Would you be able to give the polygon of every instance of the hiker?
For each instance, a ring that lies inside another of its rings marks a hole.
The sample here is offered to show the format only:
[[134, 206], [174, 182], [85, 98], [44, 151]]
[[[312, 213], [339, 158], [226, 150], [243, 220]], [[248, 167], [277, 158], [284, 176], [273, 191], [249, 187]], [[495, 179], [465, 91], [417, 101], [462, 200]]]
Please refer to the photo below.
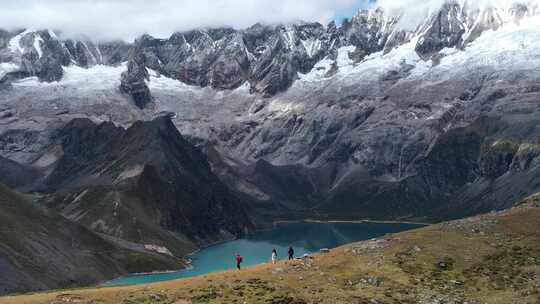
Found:
[[243, 259], [241, 255], [238, 252], [236, 255], [236, 259], [237, 269], [240, 270], [241, 268], [241, 264]]
[[288, 258], [289, 260], [293, 260], [294, 258], [294, 251], [292, 247], [289, 247], [288, 252]]
[[272, 263], [275, 264], [276, 264], [277, 260], [277, 252], [275, 248], [272, 250], [271, 259]]

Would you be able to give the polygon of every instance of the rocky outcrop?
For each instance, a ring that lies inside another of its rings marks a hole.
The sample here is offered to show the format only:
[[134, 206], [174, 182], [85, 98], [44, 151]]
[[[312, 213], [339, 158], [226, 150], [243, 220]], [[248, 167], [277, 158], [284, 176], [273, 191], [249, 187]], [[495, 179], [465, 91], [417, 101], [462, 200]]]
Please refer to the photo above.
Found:
[[204, 155], [184, 139], [167, 117], [161, 117], [149, 122], [137, 122], [127, 130], [107, 122], [97, 125], [86, 119], [75, 119], [65, 126], [57, 136], [56, 142], [61, 146], [64, 153], [45, 183], [45, 191], [51, 193], [47, 200], [47, 204], [67, 217], [95, 231], [137, 243], [165, 246], [178, 255], [187, 253], [196, 246], [234, 237], [254, 228], [242, 200], [229, 191], [212, 172]]
[[[402, 42], [394, 33], [396, 24], [398, 20], [396, 17], [387, 16], [381, 8], [374, 10], [361, 10], [350, 21], [343, 25], [341, 30], [343, 33], [340, 41], [342, 46], [352, 45], [356, 47], [355, 54], [355, 61], [360, 62], [365, 56], [386, 49], [390, 49]], [[392, 37], [391, 44], [386, 45]]]
[[496, 8], [492, 7], [487, 7], [486, 9], [479, 11], [479, 15], [467, 34], [465, 35], [466, 37], [463, 42], [464, 46], [465, 45], [477, 39], [484, 32], [490, 30], [496, 30], [504, 24], [504, 20], [501, 11]]
[[64, 74], [63, 67], [74, 65], [86, 68], [99, 64], [116, 65], [127, 60], [130, 44], [123, 42], [107, 42], [98, 45], [88, 40], [59, 39], [52, 30], [35, 30], [29, 29], [22, 31], [9, 32], [4, 30], [0, 34], [0, 63], [8, 63], [18, 67], [0, 78], [0, 82], [10, 82], [22, 78], [36, 76], [42, 82], [52, 82], [61, 80]]
[[491, 179], [496, 179], [509, 171], [519, 146], [510, 142], [494, 141], [496, 142], [487, 142], [482, 148], [482, 155], [479, 161], [480, 174], [486, 178]]
[[142, 109], [153, 100], [149, 89], [146, 83], [149, 79], [149, 74], [146, 65], [147, 59], [141, 48], [137, 47], [132, 49], [129, 58], [126, 71], [122, 73], [121, 80], [120, 91], [131, 96], [136, 106]]
[[235, 33], [230, 35], [230, 42], [222, 42], [222, 45], [218, 46], [219, 49], [216, 55], [216, 59], [211, 68], [208, 76], [210, 85], [214, 88], [221, 89], [233, 89], [239, 87], [247, 78], [249, 74], [250, 64], [249, 54], [245, 51], [246, 49], [242, 35], [238, 33]]
[[64, 44], [69, 53], [71, 59], [79, 66], [86, 68], [100, 63], [99, 56], [100, 56], [99, 52], [93, 44], [87, 43], [80, 41], [76, 41], [69, 39]]
[[95, 47], [98, 54], [96, 58], [99, 64], [109, 65], [116, 66], [124, 62], [128, 61], [129, 57], [129, 51], [132, 45], [126, 42], [122, 41], [114, 41], [108, 42], [98, 43]]
[[462, 43], [464, 33], [467, 31], [463, 21], [466, 16], [463, 13], [461, 6], [454, 2], [446, 2], [439, 11], [434, 14], [424, 28], [419, 31], [424, 33], [420, 38], [416, 46], [416, 51], [422, 56], [428, 56], [438, 52], [447, 47], [454, 47]]
[[61, 43], [57, 40], [47, 31], [38, 31], [19, 34], [18, 47], [22, 50], [21, 59], [21, 66], [23, 71], [30, 76], [36, 76], [42, 81], [48, 82], [57, 81], [61, 79], [63, 75], [63, 71], [62, 66], [69, 64], [69, 57]]

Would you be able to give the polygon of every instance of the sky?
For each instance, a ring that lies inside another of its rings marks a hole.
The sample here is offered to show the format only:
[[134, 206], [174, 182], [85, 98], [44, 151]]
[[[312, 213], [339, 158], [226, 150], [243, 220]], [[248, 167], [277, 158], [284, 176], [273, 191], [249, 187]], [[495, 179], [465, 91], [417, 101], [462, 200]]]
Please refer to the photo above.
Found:
[[61, 29], [66, 36], [78, 36], [83, 35], [102, 40], [122, 39], [131, 40], [144, 33], [159, 37], [167, 37], [176, 31], [188, 30], [199, 27], [230, 26], [237, 28], [245, 28], [258, 22], [265, 23], [286, 23], [300, 20], [321, 22], [325, 24], [332, 20], [352, 16], [358, 8], [365, 6], [368, 0], [0, 0], [0, 28], [9, 29], [31, 28], [40, 29]]
[[[239, 29], [248, 27], [258, 22], [269, 24], [294, 22], [299, 20], [320, 22], [326, 24], [334, 19], [339, 24], [343, 18], [351, 18], [359, 8], [381, 6], [390, 14], [403, 14], [402, 27], [413, 26], [430, 12], [442, 5], [445, 0], [0, 0], [0, 28], [10, 30], [28, 28], [61, 30], [63, 36], [78, 38], [85, 37], [96, 40], [113, 40], [120, 39], [130, 41], [144, 33], [165, 39], [175, 32], [207, 27], [230, 26]], [[475, 7], [490, 4], [510, 4], [516, 1], [531, 1], [540, 4], [540, 0], [469, 0]]]
[[335, 21], [339, 24], [343, 21], [344, 17], [349, 19], [356, 14], [357, 11], [361, 9], [372, 8], [370, 7], [376, 6], [376, 1], [374, 0], [362, 0], [360, 1], [353, 1], [353, 3], [349, 6], [343, 9], [337, 9], [334, 14], [332, 18]]

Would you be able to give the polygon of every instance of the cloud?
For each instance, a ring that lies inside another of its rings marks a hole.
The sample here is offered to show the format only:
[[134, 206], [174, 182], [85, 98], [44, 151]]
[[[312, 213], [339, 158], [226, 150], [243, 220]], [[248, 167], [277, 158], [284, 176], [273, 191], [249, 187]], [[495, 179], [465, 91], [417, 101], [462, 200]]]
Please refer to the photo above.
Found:
[[2, 0], [0, 4], [0, 28], [11, 29], [28, 28], [61, 30], [64, 35], [71, 36], [85, 35], [98, 40], [124, 39], [129, 41], [144, 33], [159, 37], [167, 37], [175, 31], [179, 31], [202, 27], [223, 26], [231, 26], [235, 28], [245, 28], [257, 22], [268, 23], [284, 23], [300, 20], [327, 23], [339, 13], [358, 5], [359, 0], [46, 0]]
[[[205, 27], [228, 26], [236, 28], [245, 28], [257, 22], [268, 23], [287, 23], [300, 20], [307, 21], [317, 21], [325, 24], [333, 19], [352, 15], [357, 8], [371, 6], [382, 6], [387, 13], [404, 16], [400, 21], [402, 27], [411, 28], [432, 12], [440, 7], [446, 0], [273, 0], [0, 0], [0, 28], [9, 30], [27, 28], [60, 30], [64, 36], [72, 37], [85, 36], [98, 40], [124, 39], [130, 41], [144, 33], [159, 37], [169, 37], [173, 32]], [[482, 6], [490, 4], [503, 5], [510, 5], [514, 0], [468, 0], [470, 6]], [[540, 0], [524, 0], [522, 1], [539, 3]], [[467, 0], [451, 0], [462, 2]]]

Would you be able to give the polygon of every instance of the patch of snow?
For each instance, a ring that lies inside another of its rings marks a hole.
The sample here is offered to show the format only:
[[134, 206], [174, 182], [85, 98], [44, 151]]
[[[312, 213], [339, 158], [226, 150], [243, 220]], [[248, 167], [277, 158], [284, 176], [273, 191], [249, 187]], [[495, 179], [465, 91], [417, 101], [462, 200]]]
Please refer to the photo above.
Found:
[[355, 50], [355, 46], [344, 46], [346, 47], [341, 47], [338, 49], [338, 53], [336, 61], [338, 68], [347, 67], [352, 66], [354, 63], [352, 59], [350, 59], [349, 54]]
[[275, 98], [277, 99], [272, 100], [268, 106], [267, 108], [269, 112], [271, 112], [277, 114], [277, 116], [281, 116], [289, 113], [294, 111], [298, 111], [302, 109], [303, 109], [303, 104], [296, 102], [285, 101], [278, 99], [280, 98]]
[[165, 247], [152, 244], [146, 244], [145, 243], [144, 248], [149, 251], [153, 251], [158, 253], [163, 254], [170, 256], [174, 256], [173, 255], [169, 249]]
[[0, 79], [1, 79], [7, 74], [11, 72], [17, 71], [19, 68], [19, 66], [13, 63], [7, 62], [3, 62], [1, 63], [0, 64]]
[[72, 202], [72, 203], [76, 203], [80, 201], [88, 192], [89, 190], [87, 189], [83, 191], [75, 197], [75, 198]]
[[448, 56], [453, 55], [462, 50], [460, 50], [456, 48], [449, 48], [447, 47], [440, 51], [439, 53], [444, 56]]
[[160, 74], [156, 71], [149, 68], [147, 68], [150, 76], [150, 79], [147, 84], [151, 91], [153, 90], [174, 91], [178, 92], [187, 91], [198, 91], [202, 89], [201, 87], [186, 84], [178, 80], [171, 78], [165, 76]]
[[145, 167], [141, 165], [137, 165], [133, 167], [125, 170], [119, 175], [115, 181], [116, 182], [117, 182], [134, 177], [138, 176], [143, 173], [144, 168]]
[[86, 90], [116, 90], [119, 86], [121, 73], [127, 68], [125, 63], [116, 67], [101, 65], [97, 65], [87, 69], [73, 65], [68, 66], [63, 68], [64, 72], [64, 76], [60, 81], [54, 82], [40, 82], [37, 77], [31, 77], [19, 80], [12, 83], [13, 87], [74, 87]]
[[[305, 74], [299, 73], [300, 81], [315, 82], [324, 80], [326, 74], [331, 68], [334, 63], [332, 60], [327, 57], [316, 63], [311, 71]], [[349, 58], [349, 53], [355, 50], [355, 46], [346, 46], [338, 49], [338, 54], [335, 63], [339, 69], [338, 74], [344, 75], [351, 72], [354, 68], [354, 61]]]
[[[353, 66], [352, 60], [347, 57], [347, 59], [338, 59], [338, 64], [339, 70], [337, 76], [341, 78], [349, 78], [357, 81], [360, 79], [377, 81], [384, 73], [394, 70], [400, 70], [403, 64], [407, 64], [415, 66], [417, 72], [424, 71], [428, 68], [428, 64], [419, 57], [415, 50], [416, 41], [412, 39], [412, 41], [397, 48], [386, 54], [382, 52], [373, 53], [368, 56], [361, 62]], [[341, 53], [345, 54], [345, 50]]]
[[301, 42], [305, 49], [307, 54], [310, 58], [314, 56], [321, 48], [321, 41], [318, 39], [310, 39], [306, 40], [301, 40]]
[[247, 81], [234, 90], [217, 90], [210, 87], [203, 87], [187, 84], [179, 80], [167, 77], [154, 70], [147, 68], [150, 77], [147, 84], [153, 95], [157, 98], [155, 101], [159, 110], [177, 112], [170, 109], [170, 105], [166, 107], [165, 102], [161, 97], [165, 97], [165, 99], [174, 98], [176, 104], [185, 104], [198, 99], [203, 98], [209, 104], [218, 103], [222, 100], [228, 98], [241, 97], [250, 96], [250, 85]]
[[97, 64], [98, 62], [94, 55], [90, 50], [90, 49], [86, 43], [84, 42], [82, 42], [83, 45], [87, 52], [91, 57], [90, 59], [91, 61], [92, 62]]
[[63, 154], [63, 153], [62, 149], [58, 147], [53, 149], [42, 155], [33, 163], [33, 165], [39, 168], [44, 168], [48, 167], [58, 161]]
[[[440, 106], [441, 108], [437, 110], [430, 116], [425, 119], [428, 120], [436, 120], [441, 118], [452, 106], [451, 104], [443, 103], [445, 104], [440, 104]], [[433, 106], [435, 106], [434, 104]]]
[[319, 81], [319, 80], [323, 79], [326, 74], [331, 68], [334, 61], [326, 57], [317, 63], [315, 65], [311, 71], [305, 74], [301, 74], [301, 73], [298, 74], [300, 79], [300, 81], [313, 82]]
[[[495, 31], [491, 30], [485, 32], [464, 50], [453, 48], [445, 48], [439, 53], [443, 56], [438, 64], [434, 65], [432, 61], [425, 61], [414, 51], [418, 41], [422, 39], [422, 34], [418, 35], [409, 42], [398, 47], [386, 54], [379, 52], [369, 55], [361, 62], [355, 64], [348, 56], [355, 48], [351, 46], [339, 48], [336, 63], [338, 67], [337, 74], [331, 78], [338, 80], [348, 80], [343, 82], [352, 84], [361, 81], [376, 81], [387, 72], [400, 69], [405, 64], [414, 66], [406, 79], [418, 79], [436, 81], [445, 80], [486, 66], [500, 71], [520, 69], [530, 70], [540, 67], [540, 16], [525, 17], [519, 24], [509, 22]], [[299, 74], [299, 83], [293, 85], [297, 87], [302, 86], [307, 83], [326, 80], [324, 75], [333, 62], [326, 58], [316, 64], [314, 68], [307, 74]]]
[[42, 37], [39, 35], [35, 35], [33, 44], [34, 48], [37, 52], [38, 54], [38, 58], [41, 58], [43, 54], [41, 46], [41, 44], [43, 41]]
[[232, 91], [234, 92], [244, 94], [249, 94], [250, 92], [250, 86], [249, 82], [244, 82], [242, 85]]
[[96, 47], [95, 48], [99, 57], [99, 62], [96, 63], [98, 64], [103, 64], [104, 60], [103, 61], [103, 56], [99, 47], [100, 46], [96, 44]]
[[[446, 49], [442, 51], [444, 55], [439, 64], [423, 74], [442, 79], [450, 78], [467, 70], [473, 71], [485, 67], [489, 67], [500, 71], [520, 69], [537, 69], [540, 65], [540, 16], [531, 16], [523, 19], [519, 25], [514, 23], [507, 23], [502, 27], [495, 31], [490, 30], [485, 32], [464, 50], [460, 51], [453, 49]], [[419, 73], [415, 73], [417, 77]]]
[[245, 47], [244, 46], [244, 50], [248, 57], [249, 61], [255, 61], [256, 59], [256, 57]]
[[287, 26], [284, 34], [285, 41], [287, 44], [288, 49], [292, 50], [294, 48], [295, 44], [295, 35], [293, 27], [289, 26]]
[[28, 29], [12, 38], [9, 42], [9, 48], [12, 53], [18, 53], [23, 54], [24, 52], [24, 48], [21, 46], [20, 41], [25, 35], [30, 33], [34, 31], [35, 30], [29, 29]]
[[48, 34], [52, 37], [50, 38], [57, 39], [58, 39], [57, 35], [53, 32], [55, 31], [49, 30], [48, 29]]

